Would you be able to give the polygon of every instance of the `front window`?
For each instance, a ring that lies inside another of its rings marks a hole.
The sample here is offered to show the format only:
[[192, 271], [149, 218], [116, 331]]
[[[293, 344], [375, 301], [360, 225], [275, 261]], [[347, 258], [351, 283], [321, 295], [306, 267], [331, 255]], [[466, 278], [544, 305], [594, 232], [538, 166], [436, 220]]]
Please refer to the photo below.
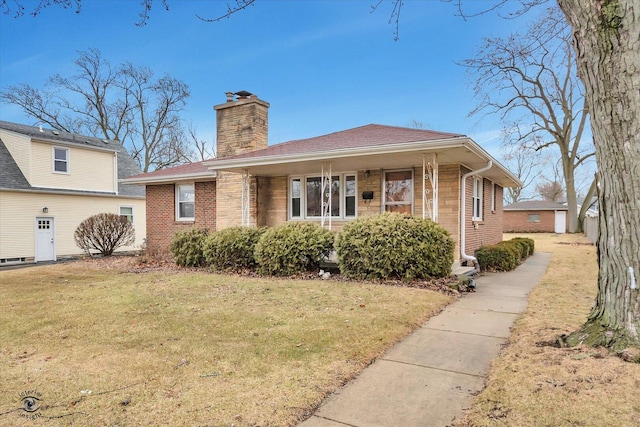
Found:
[[527, 222], [534, 223], [539, 223], [540, 221], [540, 215], [538, 214], [528, 214], [528, 217]]
[[194, 184], [180, 184], [176, 186], [176, 219], [179, 221], [193, 221], [195, 218], [195, 197]]
[[126, 218], [129, 223], [133, 223], [133, 207], [131, 206], [120, 206], [119, 209], [119, 215], [124, 218]]
[[482, 201], [483, 185], [482, 178], [475, 177], [473, 181], [472, 209], [472, 220], [482, 220]]
[[323, 216], [323, 200], [325, 209], [331, 209], [328, 213], [334, 218], [356, 217], [356, 174], [340, 174], [331, 176], [331, 185], [326, 187], [323, 192], [321, 176], [294, 177], [290, 179], [289, 209], [291, 219], [318, 218]]
[[384, 196], [385, 200], [385, 212], [394, 212], [412, 214], [413, 206], [413, 170], [407, 170], [405, 171], [393, 171], [385, 172], [385, 182], [384, 186], [385, 190]]
[[69, 173], [69, 149], [63, 148], [53, 147], [53, 171], [56, 173]]

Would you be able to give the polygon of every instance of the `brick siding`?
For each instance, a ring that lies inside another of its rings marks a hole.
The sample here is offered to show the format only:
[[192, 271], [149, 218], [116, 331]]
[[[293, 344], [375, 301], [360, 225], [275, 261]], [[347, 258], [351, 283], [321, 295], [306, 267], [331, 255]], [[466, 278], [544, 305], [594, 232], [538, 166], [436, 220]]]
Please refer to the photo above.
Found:
[[[532, 210], [530, 211], [504, 211], [504, 223], [503, 228], [504, 232], [555, 232], [555, 211]], [[540, 222], [528, 222], [528, 218], [530, 214], [535, 214], [540, 216]]]
[[167, 252], [172, 238], [176, 232], [194, 227], [205, 228], [212, 230], [216, 230], [216, 184], [215, 181], [195, 183], [195, 221], [176, 221], [175, 184], [147, 185], [146, 202], [147, 230], [147, 250], [152, 253], [160, 253]]
[[473, 176], [467, 178], [465, 192], [466, 202], [465, 211], [466, 254], [473, 256], [476, 250], [483, 246], [494, 244], [502, 241], [503, 226], [502, 228], [503, 214], [502, 203], [503, 191], [502, 187], [496, 184], [495, 187], [495, 210], [491, 211], [491, 193], [492, 181], [483, 178], [482, 218], [482, 221], [472, 221], [472, 212]]

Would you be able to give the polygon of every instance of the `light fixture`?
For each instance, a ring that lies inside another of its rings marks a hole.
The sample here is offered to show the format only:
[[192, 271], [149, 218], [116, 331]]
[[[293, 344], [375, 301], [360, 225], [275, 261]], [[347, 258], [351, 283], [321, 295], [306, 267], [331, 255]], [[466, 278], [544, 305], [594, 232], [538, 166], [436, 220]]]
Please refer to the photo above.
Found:
[[47, 208], [46, 206], [42, 208], [42, 212], [44, 213], [48, 213], [48, 206]]
[[366, 170], [364, 174], [365, 179], [366, 178], [369, 178], [371, 174], [370, 171], [371, 170]]

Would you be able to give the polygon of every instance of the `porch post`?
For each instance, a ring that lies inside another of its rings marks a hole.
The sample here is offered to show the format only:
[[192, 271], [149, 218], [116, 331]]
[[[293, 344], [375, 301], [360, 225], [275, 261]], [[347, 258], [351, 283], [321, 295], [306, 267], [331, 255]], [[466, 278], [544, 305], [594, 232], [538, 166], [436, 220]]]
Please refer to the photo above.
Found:
[[250, 180], [249, 173], [247, 169], [242, 169], [242, 177], [241, 188], [242, 192], [241, 197], [241, 226], [250, 226]]
[[[328, 229], [331, 230], [332, 222], [332, 200], [331, 193], [332, 179], [331, 162], [327, 166], [323, 162], [321, 169], [321, 204], [322, 202], [321, 211], [321, 226], [325, 228], [325, 223], [328, 223]], [[327, 197], [325, 200], [325, 193]]]
[[[438, 222], [438, 168], [437, 153], [433, 153], [432, 156], [431, 161], [427, 161], [427, 155], [423, 153], [423, 172], [422, 183], [423, 193], [422, 197], [423, 211], [423, 219], [428, 216], [433, 222]], [[427, 187], [427, 180], [429, 185]]]

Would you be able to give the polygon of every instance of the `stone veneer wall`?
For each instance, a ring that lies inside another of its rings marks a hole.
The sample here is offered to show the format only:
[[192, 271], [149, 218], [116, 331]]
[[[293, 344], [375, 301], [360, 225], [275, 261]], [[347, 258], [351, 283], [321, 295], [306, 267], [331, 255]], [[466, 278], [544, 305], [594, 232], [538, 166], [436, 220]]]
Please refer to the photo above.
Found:
[[[215, 105], [217, 129], [217, 150], [218, 158], [225, 158], [246, 153], [267, 147], [268, 139], [268, 112], [269, 104], [252, 95], [248, 97], [242, 97], [235, 100], [229, 99], [225, 104]], [[218, 171], [216, 179], [217, 202], [216, 213], [216, 225], [218, 229], [242, 225], [242, 175], [237, 173]], [[259, 217], [258, 205], [263, 198], [259, 193], [260, 187], [256, 178], [252, 177], [250, 181], [250, 225], [259, 225], [263, 219]]]

